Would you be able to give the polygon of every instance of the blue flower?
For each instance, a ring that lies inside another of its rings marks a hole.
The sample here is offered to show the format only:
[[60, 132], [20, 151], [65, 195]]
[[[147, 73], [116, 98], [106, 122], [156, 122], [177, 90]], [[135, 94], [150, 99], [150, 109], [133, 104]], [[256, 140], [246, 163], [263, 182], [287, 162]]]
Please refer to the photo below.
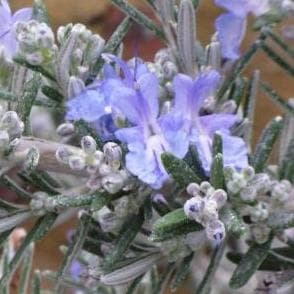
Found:
[[17, 44], [15, 36], [13, 32], [13, 26], [16, 22], [21, 21], [27, 21], [31, 19], [32, 17], [32, 9], [30, 8], [24, 8], [17, 11], [13, 14], [12, 13], [7, 1], [8, 0], [0, 0], [0, 45], [4, 45], [3, 46], [8, 57], [11, 57], [16, 51]]
[[159, 116], [159, 109], [158, 96], [159, 84], [155, 75], [144, 69], [144, 66], [137, 66], [139, 72], [128, 67], [126, 63], [114, 57], [112, 59], [120, 66], [124, 76], [124, 82], [117, 88], [113, 92], [110, 99], [115, 106], [123, 113], [130, 123], [131, 127], [119, 129], [115, 133], [116, 137], [122, 142], [127, 144], [129, 152], [126, 156], [126, 165], [127, 169], [141, 180], [155, 189], [160, 189], [169, 177], [161, 161], [161, 154], [164, 152], [169, 152], [180, 158], [184, 157], [188, 148], [188, 141], [186, 137], [186, 133], [182, 130], [182, 121], [175, 118], [171, 115]]
[[211, 70], [199, 74], [195, 80], [183, 74], [178, 74], [173, 81], [173, 85], [175, 93], [175, 105], [174, 116], [182, 117], [184, 126], [183, 128], [187, 134], [190, 143], [196, 146], [202, 165], [208, 175], [212, 162], [212, 143], [215, 132], [221, 133], [223, 143], [224, 166], [235, 166], [233, 167], [240, 169], [248, 165], [247, 150], [245, 143], [241, 138], [235, 137], [230, 134], [230, 127], [236, 123], [238, 119], [236, 115], [230, 114], [215, 114], [200, 116], [199, 113], [204, 102], [209, 96], [214, 94], [219, 83], [220, 76], [216, 70]]
[[247, 20], [247, 16], [250, 12], [257, 16], [261, 15], [265, 13], [269, 10], [269, 0], [258, 0], [260, 1], [252, 0], [215, 0], [215, 4], [228, 10], [228, 12], [221, 15], [216, 19], [215, 24], [216, 29], [218, 33], [218, 38], [221, 44], [222, 53], [223, 57], [229, 59], [234, 60], [238, 59], [240, 55], [239, 48], [243, 39], [246, 29]]

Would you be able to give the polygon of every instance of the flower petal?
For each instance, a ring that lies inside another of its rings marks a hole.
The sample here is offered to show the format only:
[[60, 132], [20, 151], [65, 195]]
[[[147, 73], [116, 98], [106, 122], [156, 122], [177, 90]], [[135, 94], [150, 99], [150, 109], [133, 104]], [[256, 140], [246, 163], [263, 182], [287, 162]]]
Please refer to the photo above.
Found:
[[105, 97], [103, 93], [98, 89], [94, 90], [86, 90], [84, 91], [76, 97], [72, 99], [67, 102], [67, 108], [68, 110], [66, 116], [66, 120], [77, 120], [82, 119], [88, 122], [93, 122], [99, 119], [102, 115], [106, 114], [105, 110], [106, 106], [108, 106], [105, 102]]
[[201, 123], [201, 124], [206, 130], [209, 136], [212, 137], [215, 132], [221, 130], [228, 130], [240, 119], [236, 116], [238, 115], [230, 114], [223, 114], [219, 113], [221, 114], [214, 114], [202, 116], [200, 117]]
[[151, 115], [155, 120], [158, 115], [159, 110], [158, 99], [158, 90], [159, 84], [157, 79], [155, 75], [150, 73], [145, 74], [141, 75], [137, 82], [138, 84], [140, 93], [142, 93], [142, 97], [145, 101], [141, 101], [142, 107], [148, 107], [147, 114], [148, 112], [148, 116]]
[[223, 57], [229, 59], [234, 60], [238, 59], [240, 55], [239, 48], [244, 36], [246, 27], [246, 17], [239, 17], [231, 13], [226, 13], [221, 15], [216, 19], [215, 24], [216, 29], [218, 33], [218, 38], [221, 45], [221, 49]]
[[230, 166], [234, 167], [239, 170], [244, 168], [248, 166], [248, 151], [245, 143], [244, 140], [238, 137], [232, 136], [228, 134], [222, 133], [223, 148], [223, 152], [224, 166]]
[[33, 12], [32, 8], [22, 8], [24, 9], [20, 9], [13, 14], [12, 18], [12, 22], [14, 23], [18, 21], [24, 21], [24, 22], [28, 21], [33, 18], [32, 17]]
[[[244, 17], [251, 11], [252, 7], [251, 0], [215, 0], [216, 5], [222, 7], [226, 9], [230, 12], [240, 17]], [[258, 2], [259, 5], [260, 0]], [[257, 0], [253, 0], [255, 1]]]

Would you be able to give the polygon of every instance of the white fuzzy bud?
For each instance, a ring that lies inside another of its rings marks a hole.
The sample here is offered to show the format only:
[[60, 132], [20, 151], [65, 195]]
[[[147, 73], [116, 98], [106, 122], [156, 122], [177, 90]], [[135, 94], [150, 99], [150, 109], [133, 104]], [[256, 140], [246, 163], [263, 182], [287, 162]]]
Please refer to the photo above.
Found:
[[166, 61], [163, 65], [162, 68], [163, 74], [165, 79], [169, 80], [173, 78], [177, 72], [177, 68], [175, 64], [170, 61]]
[[64, 123], [60, 125], [59, 125], [56, 131], [58, 135], [63, 137], [64, 136], [68, 136], [73, 134], [75, 130], [74, 125], [71, 123]]
[[218, 206], [217, 202], [213, 200], [207, 199], [205, 202], [205, 204], [202, 217], [202, 223], [205, 225], [206, 222], [209, 221], [213, 220], [218, 219]]
[[203, 211], [205, 206], [205, 202], [204, 199], [198, 196], [194, 197], [193, 197], [185, 202], [184, 207], [184, 211], [187, 216], [192, 219], [196, 219], [195, 220], [202, 216]]
[[220, 189], [216, 189], [218, 190], [215, 190], [209, 198], [210, 199], [216, 202], [217, 203], [217, 207], [220, 208], [226, 204], [227, 198], [227, 194], [224, 190]]
[[207, 193], [212, 187], [210, 183], [206, 181], [203, 181], [200, 185], [200, 190], [205, 196]]
[[254, 187], [258, 193], [265, 193], [268, 191], [269, 191], [271, 184], [270, 178], [267, 174], [263, 173], [259, 173], [261, 174], [256, 174], [253, 179], [249, 182], [250, 186]]
[[122, 157], [122, 151], [119, 145], [115, 143], [111, 142], [107, 142], [103, 147], [103, 150], [106, 162], [114, 168], [117, 169], [119, 168], [121, 163]]
[[84, 152], [88, 154], [94, 154], [96, 150], [97, 146], [96, 142], [94, 138], [90, 136], [84, 136], [81, 140], [81, 146]]
[[255, 188], [250, 186], [248, 186], [246, 187], [240, 191], [240, 198], [245, 202], [249, 202], [249, 203], [254, 201], [255, 200], [257, 196], [257, 192]]
[[69, 160], [70, 157], [74, 155], [74, 151], [70, 148], [66, 146], [60, 146], [56, 151], [55, 155], [58, 161], [63, 163], [68, 164]]
[[69, 79], [67, 91], [67, 94], [69, 98], [72, 98], [78, 95], [85, 89], [85, 85], [83, 81], [79, 78], [74, 76], [71, 76]]
[[271, 230], [270, 228], [263, 224], [260, 224], [256, 225], [252, 225], [251, 228], [251, 232], [255, 242], [259, 244], [263, 244], [264, 243], [268, 240]]
[[200, 192], [200, 188], [198, 184], [196, 183], [190, 183], [187, 187], [186, 189], [187, 193], [193, 196], [195, 196], [199, 195]]
[[123, 174], [119, 173], [111, 173], [106, 176], [102, 178], [101, 183], [102, 183], [102, 187], [107, 191], [112, 194], [116, 193], [122, 189], [124, 185], [125, 181], [125, 178]]
[[10, 137], [13, 138], [17, 137], [21, 135], [24, 129], [24, 125], [22, 121], [19, 118], [16, 112], [12, 111], [7, 111], [2, 117], [0, 122], [1, 124], [1, 128], [4, 129], [2, 128], [6, 129]]
[[252, 180], [253, 179], [255, 175], [255, 171], [253, 167], [249, 166], [245, 168], [242, 171], [243, 177], [248, 181]]
[[27, 62], [33, 65], [41, 65], [44, 61], [44, 59], [41, 53], [42, 52], [33, 52], [35, 53], [27, 54], [26, 53], [25, 58]]
[[267, 203], [263, 202], [259, 202], [256, 206], [251, 209], [250, 214], [251, 221], [256, 222], [256, 223], [265, 221], [268, 217], [269, 213], [269, 206]]
[[287, 180], [282, 180], [281, 182], [277, 182], [273, 187], [271, 191], [271, 195], [273, 200], [278, 201], [276, 202], [284, 203], [288, 200], [289, 200], [292, 188], [292, 187], [291, 183]]
[[208, 223], [205, 229], [208, 239], [215, 241], [218, 243], [219, 243], [224, 239], [225, 235], [225, 227], [223, 223], [219, 220], [215, 220], [208, 222]]
[[84, 169], [86, 165], [85, 162], [84, 158], [81, 157], [76, 155], [72, 155], [74, 156], [70, 156], [69, 159], [68, 163], [70, 167], [72, 170], [76, 170], [79, 171]]

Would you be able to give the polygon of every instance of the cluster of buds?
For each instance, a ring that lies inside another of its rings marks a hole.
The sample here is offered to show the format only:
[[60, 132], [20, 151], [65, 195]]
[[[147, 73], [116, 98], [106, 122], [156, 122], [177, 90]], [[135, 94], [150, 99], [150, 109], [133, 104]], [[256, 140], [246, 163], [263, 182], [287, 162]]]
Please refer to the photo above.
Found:
[[56, 71], [57, 77], [61, 87], [65, 92], [68, 97], [72, 97], [78, 94], [84, 88], [84, 83], [89, 77], [89, 75], [93, 68], [104, 47], [105, 40], [98, 35], [94, 34], [83, 25], [81, 24], [68, 24], [67, 26], [63, 26], [58, 29], [57, 35], [57, 39], [60, 45], [60, 49], [58, 55], [58, 61]]
[[16, 145], [17, 141], [17, 137], [18, 139], [22, 134], [24, 130], [24, 123], [21, 121], [16, 112], [12, 111], [9, 111], [5, 112], [1, 106], [0, 108], [0, 150], [1, 154], [5, 154], [4, 153], [9, 151], [12, 147]]
[[57, 46], [55, 45], [54, 34], [50, 27], [44, 23], [40, 23], [34, 20], [27, 22], [18, 22], [15, 27], [16, 37], [19, 47], [18, 51], [18, 55], [25, 59], [29, 63], [33, 65], [46, 65], [52, 63], [56, 55], [57, 50]]
[[194, 196], [184, 203], [184, 210], [186, 215], [190, 218], [202, 224], [205, 228], [206, 234], [209, 239], [214, 240], [218, 242], [222, 241], [225, 236], [225, 229], [224, 224], [220, 221], [218, 211], [220, 208], [224, 206], [227, 200], [227, 194], [224, 190], [220, 189], [214, 189], [209, 182], [204, 181], [199, 185], [195, 183], [190, 183], [186, 189], [188, 194]]
[[56, 205], [52, 199], [47, 193], [40, 191], [33, 194], [33, 196], [34, 196], [30, 202], [30, 208], [33, 213], [37, 216], [42, 216], [46, 214], [48, 212], [55, 212], [56, 210]]
[[161, 88], [162, 96], [166, 95], [165, 91], [167, 90], [172, 93], [172, 86], [170, 81], [172, 80], [174, 76], [178, 73], [178, 69], [171, 53], [169, 49], [165, 48], [160, 50], [156, 53], [154, 60], [154, 62], [151, 62], [147, 63], [148, 69], [151, 72], [156, 75], [162, 86]]
[[115, 143], [111, 142], [106, 143], [103, 148], [103, 151], [97, 150], [97, 145], [94, 139], [90, 136], [86, 136], [81, 139], [81, 149], [68, 146], [63, 146], [57, 149], [56, 154], [57, 160], [65, 164], [68, 164], [72, 170], [81, 171], [86, 171], [90, 177], [87, 184], [91, 190], [95, 191], [103, 189], [111, 193], [116, 193], [124, 187], [128, 178], [128, 173], [123, 169], [121, 169], [122, 153], [120, 146]]
[[229, 194], [235, 197], [239, 195], [240, 199], [246, 203], [253, 203], [256, 199], [258, 194], [262, 194], [266, 193], [270, 186], [271, 182], [270, 178], [267, 174], [263, 173], [256, 174], [253, 168], [250, 166], [245, 168], [240, 172], [236, 171], [233, 167], [225, 167], [225, 175], [227, 190]]

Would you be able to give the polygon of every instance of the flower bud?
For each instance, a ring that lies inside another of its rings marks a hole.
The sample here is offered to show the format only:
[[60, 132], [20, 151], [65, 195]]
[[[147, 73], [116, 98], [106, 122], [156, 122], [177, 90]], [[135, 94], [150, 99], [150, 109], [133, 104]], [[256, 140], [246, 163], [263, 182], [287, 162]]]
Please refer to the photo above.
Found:
[[121, 163], [122, 157], [122, 151], [119, 145], [110, 141], [103, 146], [103, 150], [105, 157], [106, 162], [114, 168], [117, 169], [119, 168]]
[[205, 202], [202, 197], [197, 196], [195, 197], [193, 197], [185, 202], [184, 207], [184, 211], [187, 216], [192, 219], [198, 219], [202, 214], [205, 206]]
[[225, 235], [225, 227], [223, 223], [219, 220], [215, 220], [208, 222], [208, 223], [205, 229], [208, 239], [215, 241], [218, 243], [219, 243], [224, 239]]
[[63, 137], [64, 136], [68, 136], [73, 134], [75, 130], [74, 125], [71, 123], [64, 123], [60, 125], [59, 125], [56, 131], [58, 135]]
[[206, 181], [203, 181], [200, 185], [200, 190], [205, 196], [207, 193], [212, 187], [210, 183]]
[[170, 61], [167, 61], [163, 64], [162, 69], [164, 77], [166, 80], [170, 80], [174, 77], [177, 72], [177, 68], [175, 64]]
[[255, 242], [259, 244], [263, 244], [264, 243], [268, 240], [270, 233], [271, 229], [265, 225], [263, 224], [260, 224], [256, 225], [252, 225], [251, 228], [251, 232], [253, 236]]
[[253, 167], [249, 166], [245, 168], [242, 171], [243, 177], [248, 181], [252, 180], [253, 179], [255, 175], [255, 171]]
[[255, 188], [251, 186], [248, 186], [246, 187], [240, 191], [240, 198], [245, 202], [249, 202], [249, 203], [254, 201], [255, 200], [257, 196], [257, 192]]
[[263, 202], [259, 202], [256, 206], [251, 209], [250, 214], [251, 221], [256, 222], [256, 223], [265, 221], [268, 217], [269, 213], [269, 206], [267, 203]]
[[84, 152], [88, 154], [94, 154], [96, 150], [97, 146], [96, 142], [94, 138], [90, 136], [83, 136], [81, 140], [81, 146]]
[[154, 62], [160, 65], [161, 66], [166, 62], [171, 60], [171, 56], [169, 50], [170, 49], [164, 48], [160, 50], [155, 54], [154, 61]]
[[270, 179], [268, 175], [264, 173], [259, 173], [261, 174], [256, 174], [252, 180], [251, 180], [249, 184], [256, 189], [257, 193], [265, 193], [270, 189], [271, 183]]
[[85, 85], [83, 81], [79, 78], [74, 76], [71, 76], [69, 79], [67, 90], [67, 94], [69, 98], [74, 97], [78, 95], [85, 89]]
[[187, 193], [193, 196], [195, 196], [199, 195], [200, 192], [200, 188], [198, 184], [196, 183], [190, 183], [187, 187], [186, 189]]
[[72, 149], [66, 146], [60, 146], [56, 151], [55, 155], [58, 161], [63, 163], [68, 164], [69, 160], [70, 157], [74, 155], [74, 153]]
[[205, 226], [205, 224], [208, 220], [209, 221], [216, 219], [218, 219], [218, 212], [217, 210], [218, 206], [216, 201], [208, 199], [206, 199], [204, 208], [202, 217], [202, 221]]
[[71, 156], [70, 155], [68, 163], [71, 169], [74, 170], [78, 170], [76, 171], [82, 170], [84, 169], [86, 165], [84, 159], [79, 156], [75, 155]]
[[220, 208], [225, 205], [225, 204], [227, 200], [227, 194], [224, 190], [220, 189], [216, 189], [218, 190], [215, 190], [209, 198], [211, 200], [215, 201], [217, 204], [217, 208]]
[[112, 194], [114, 194], [121, 190], [123, 188], [125, 180], [123, 176], [119, 173], [111, 173], [102, 178], [101, 183], [102, 183], [102, 187], [107, 191]]

